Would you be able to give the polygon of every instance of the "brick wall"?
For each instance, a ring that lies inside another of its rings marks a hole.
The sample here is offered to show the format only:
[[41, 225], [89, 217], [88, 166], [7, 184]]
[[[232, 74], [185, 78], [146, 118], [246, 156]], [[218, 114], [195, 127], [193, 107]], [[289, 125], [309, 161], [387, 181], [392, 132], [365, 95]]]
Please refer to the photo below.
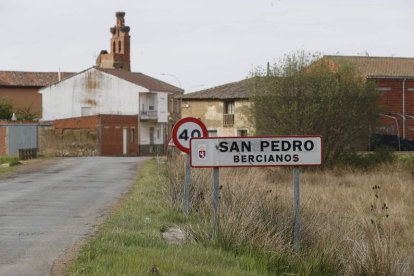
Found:
[[135, 155], [135, 156], [139, 154], [138, 143], [138, 116], [136, 115], [127, 116], [123, 115], [101, 115], [101, 155], [118, 156], [123, 155], [123, 134], [125, 130], [127, 137], [127, 155]]
[[100, 124], [100, 117], [98, 116], [86, 116], [84, 117], [79, 117], [75, 118], [63, 119], [53, 121], [53, 125], [55, 129], [59, 130], [70, 129], [96, 129]]
[[3, 126], [0, 126], [0, 155], [7, 155], [7, 127]]
[[41, 94], [38, 93], [39, 88], [30, 88], [8, 87], [0, 87], [0, 98], [5, 98], [10, 100], [12, 104], [14, 109], [26, 109], [30, 107], [30, 111], [36, 114], [40, 118], [42, 114], [42, 101]]

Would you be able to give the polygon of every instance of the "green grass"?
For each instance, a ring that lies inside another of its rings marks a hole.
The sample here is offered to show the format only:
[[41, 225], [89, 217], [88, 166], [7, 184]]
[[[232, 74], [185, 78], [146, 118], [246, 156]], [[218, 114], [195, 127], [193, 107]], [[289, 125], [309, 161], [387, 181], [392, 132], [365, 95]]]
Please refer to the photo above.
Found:
[[182, 216], [180, 210], [175, 210], [168, 205], [166, 195], [163, 191], [165, 187], [165, 175], [159, 180], [157, 176], [157, 165], [155, 160], [151, 160], [143, 165], [130, 193], [126, 197], [119, 208], [100, 227], [96, 236], [86, 244], [70, 268], [70, 272], [74, 275], [151, 275], [150, 271], [154, 265], [161, 275], [268, 275], [268, 269], [261, 259], [248, 254], [226, 251], [213, 244], [188, 243], [181, 245], [169, 245], [161, 238], [161, 230], [173, 225], [184, 225], [189, 222]]
[[3, 164], [9, 163], [10, 164], [9, 167], [0, 167], [0, 175], [7, 173], [16, 171], [16, 167], [15, 166], [20, 164], [20, 163], [17, 157], [10, 156], [6, 155], [2, 156], [0, 156], [0, 165]]
[[14, 163], [18, 162], [18, 158], [13, 156], [5, 155], [4, 156], [0, 156], [0, 164], [11, 163], [11, 164]]

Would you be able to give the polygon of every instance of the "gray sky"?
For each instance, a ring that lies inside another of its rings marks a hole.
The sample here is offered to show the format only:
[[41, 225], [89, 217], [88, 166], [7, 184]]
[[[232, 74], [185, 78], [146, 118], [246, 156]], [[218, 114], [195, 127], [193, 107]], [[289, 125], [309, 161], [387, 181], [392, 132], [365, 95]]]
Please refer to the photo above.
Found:
[[125, 21], [131, 28], [131, 70], [145, 73], [191, 91], [199, 90], [233, 81], [244, 79], [255, 66], [264, 66], [266, 62], [277, 60], [285, 54], [300, 50], [326, 54], [386, 56], [414, 57], [414, 0], [219, 0], [72, 0], [68, 1], [50, 0], [0, 0], [0, 70], [39, 71], [81, 71], [94, 65], [96, 56], [103, 49], [109, 50], [110, 33], [109, 28], [115, 24], [115, 11], [126, 11]]

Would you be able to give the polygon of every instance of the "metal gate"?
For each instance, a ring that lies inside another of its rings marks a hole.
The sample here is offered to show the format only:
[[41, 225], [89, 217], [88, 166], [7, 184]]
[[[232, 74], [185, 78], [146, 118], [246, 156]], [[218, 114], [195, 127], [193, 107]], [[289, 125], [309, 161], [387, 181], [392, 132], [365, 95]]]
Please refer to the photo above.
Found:
[[19, 155], [19, 149], [23, 149], [36, 148], [38, 147], [38, 125], [35, 124], [31, 125], [24, 124], [26, 125], [7, 125], [7, 147], [9, 155]]

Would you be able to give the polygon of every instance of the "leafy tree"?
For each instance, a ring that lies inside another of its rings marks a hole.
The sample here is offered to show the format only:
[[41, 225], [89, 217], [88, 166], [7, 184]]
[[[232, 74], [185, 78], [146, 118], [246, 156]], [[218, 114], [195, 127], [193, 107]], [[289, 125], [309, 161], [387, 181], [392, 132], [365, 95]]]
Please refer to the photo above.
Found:
[[270, 67], [267, 71], [257, 70], [253, 73], [252, 84], [252, 93], [249, 97], [252, 101], [252, 113], [258, 135], [322, 135], [324, 144], [324, 164], [332, 164], [343, 153], [359, 149], [368, 143], [370, 126], [376, 121], [378, 110], [378, 96], [373, 83], [368, 82], [350, 65], [344, 64], [335, 68], [327, 59], [317, 59], [317, 56], [304, 53], [298, 53], [285, 56], [282, 60]]
[[10, 120], [13, 114], [13, 107], [9, 99], [1, 98], [0, 101], [0, 119], [9, 120]]

